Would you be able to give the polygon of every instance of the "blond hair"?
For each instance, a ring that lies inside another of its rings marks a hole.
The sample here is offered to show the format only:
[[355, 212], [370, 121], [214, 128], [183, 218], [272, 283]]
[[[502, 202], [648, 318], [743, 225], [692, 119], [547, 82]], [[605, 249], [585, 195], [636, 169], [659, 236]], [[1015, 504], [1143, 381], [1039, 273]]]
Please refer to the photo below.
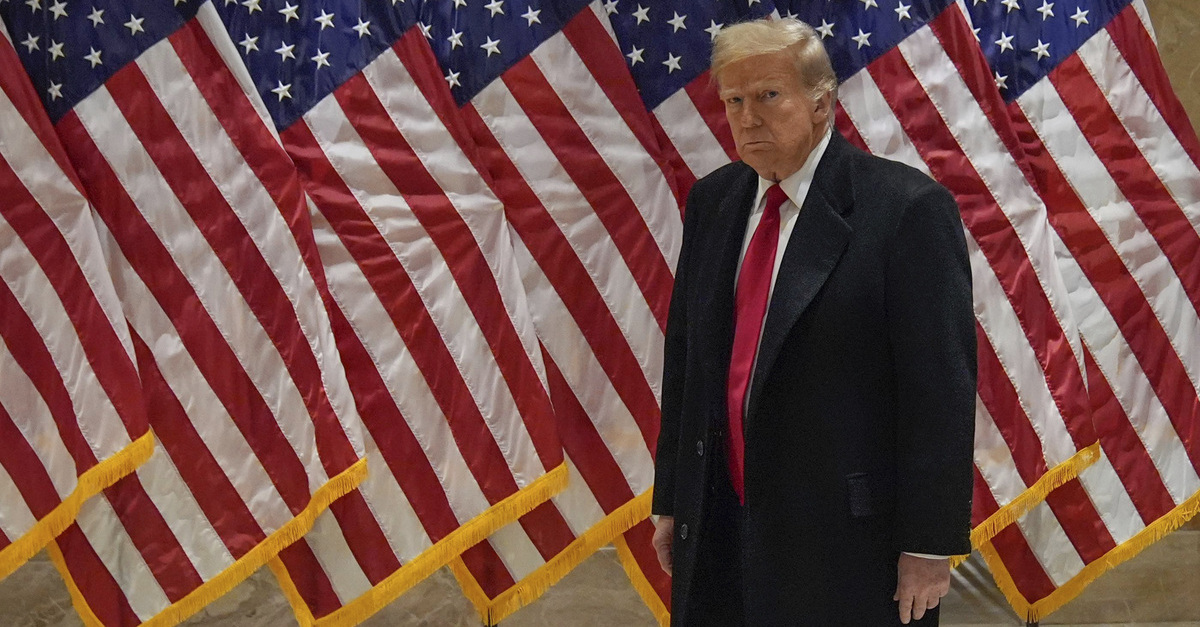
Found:
[[799, 78], [809, 98], [815, 100], [828, 93], [832, 93], [832, 100], [836, 100], [837, 78], [821, 39], [811, 26], [795, 18], [770, 19], [765, 18], [732, 25], [720, 30], [715, 38], [711, 62], [711, 76], [718, 81], [720, 72], [731, 63], [755, 56], [785, 51], [791, 56]]

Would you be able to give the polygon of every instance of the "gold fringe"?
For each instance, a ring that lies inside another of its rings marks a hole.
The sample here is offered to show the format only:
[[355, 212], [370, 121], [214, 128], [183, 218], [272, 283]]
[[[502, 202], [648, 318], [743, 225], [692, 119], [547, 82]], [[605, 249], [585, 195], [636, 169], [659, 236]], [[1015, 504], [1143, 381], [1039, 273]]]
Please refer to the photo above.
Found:
[[502, 500], [446, 536], [352, 602], [319, 619], [314, 617], [279, 559], [272, 560], [271, 567], [300, 624], [305, 627], [316, 625], [323, 627], [330, 626], [356, 625], [381, 609], [471, 547], [482, 541], [497, 530], [529, 512], [566, 488], [568, 479], [568, 469], [565, 461], [523, 489]]
[[668, 627], [670, 622], [670, 613], [665, 604], [651, 585], [640, 566], [637, 562], [623, 536], [616, 536], [613, 542], [616, 547], [621, 562], [635, 590], [649, 609], [661, 627]]
[[1081, 450], [1046, 473], [1013, 500], [998, 510], [971, 531], [971, 541], [975, 547], [980, 548], [1004, 528], [1014, 523], [1022, 516], [1044, 500], [1051, 491], [1078, 477], [1081, 471], [1091, 465], [1099, 458], [1100, 446], [1098, 442]]
[[[367, 461], [365, 457], [330, 479], [313, 493], [309, 503], [302, 511], [231, 565], [184, 597], [141, 624], [147, 627], [171, 627], [183, 621], [242, 582], [255, 571], [309, 531], [317, 518], [334, 501], [357, 487], [367, 475]], [[70, 590], [77, 611], [89, 625], [102, 626], [75, 585], [56, 545], [50, 545], [52, 559]]]
[[1200, 491], [1129, 539], [1108, 552], [1103, 556], [1087, 565], [1071, 579], [1046, 597], [1030, 604], [1019, 591], [1012, 577], [990, 541], [979, 547], [980, 552], [988, 565], [998, 586], [1018, 615], [1024, 615], [1029, 622], [1039, 621], [1074, 599], [1092, 582], [1102, 574], [1135, 556], [1147, 547], [1183, 525], [1200, 512]]
[[52, 562], [62, 577], [78, 615], [86, 627], [105, 627], [91, 609], [86, 600], [74, 581], [70, 576], [63, 556], [56, 543], [51, 542], [45, 547]]
[[651, 502], [651, 491], [647, 491], [641, 495], [630, 500], [606, 516], [577, 538], [557, 555], [494, 599], [489, 599], [459, 558], [449, 565], [465, 595], [475, 606], [486, 625], [494, 625], [535, 600], [588, 557], [601, 547], [608, 544], [649, 515]]
[[147, 432], [78, 477], [75, 488], [55, 508], [40, 519], [26, 532], [0, 552], [0, 579], [4, 579], [46, 546], [75, 520], [84, 502], [129, 474], [148, 460], [155, 449], [153, 432]]

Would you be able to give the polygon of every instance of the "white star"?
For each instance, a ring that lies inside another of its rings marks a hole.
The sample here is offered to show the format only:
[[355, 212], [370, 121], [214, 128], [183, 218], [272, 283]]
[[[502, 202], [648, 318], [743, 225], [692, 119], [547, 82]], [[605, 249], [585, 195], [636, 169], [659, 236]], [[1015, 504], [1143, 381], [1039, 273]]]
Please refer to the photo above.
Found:
[[1001, 3], [1007, 8], [1007, 12], [1010, 13], [1014, 10], [1019, 10], [1020, 6], [1018, 0], [1002, 0]]
[[637, 21], [637, 25], [639, 25], [645, 21], [649, 21], [648, 13], [649, 9], [648, 7], [644, 7], [639, 4], [637, 10], [633, 14]]
[[451, 71], [445, 78], [450, 88], [458, 87], [462, 86], [459, 80], [460, 73]]
[[91, 13], [87, 17], [87, 19], [91, 20], [94, 27], [104, 23], [103, 16], [104, 10], [100, 9], [97, 9], [94, 7]]
[[505, 14], [502, 7], [504, 0], [493, 0], [483, 7], [487, 9], [491, 12], [491, 18], [498, 14]]
[[785, 16], [786, 18], [793, 19], [799, 19], [798, 15], [792, 11], [788, 11], [788, 12]]
[[318, 49], [317, 54], [310, 58], [317, 64], [317, 69], [321, 68], [322, 66], [329, 67], [330, 63], [328, 62], [329, 52], [323, 52]]
[[618, 0], [608, 0], [602, 5], [607, 15], [612, 15], [618, 13]]
[[295, 44], [281, 44], [281, 46], [273, 51], [281, 56], [281, 62], [290, 58], [295, 60], [294, 52]]
[[980, 27], [976, 27], [972, 29], [972, 30], [974, 37], [978, 43], [979, 41], [980, 43], [980, 36], [979, 36], [981, 29]]
[[51, 40], [51, 44], [48, 49], [48, 52], [51, 54], [52, 60], [57, 60], [57, 59], [65, 56], [62, 50], [64, 44], [53, 40]]
[[49, 7], [50, 12], [55, 15], [55, 20], [68, 15], [65, 9], [66, 5], [62, 0], [56, 0], [54, 4]]
[[541, 10], [534, 10], [530, 5], [525, 13], [519, 16], [527, 20], [527, 26], [531, 27], [535, 23], [541, 24], [539, 15], [540, 15]]
[[500, 54], [499, 45], [501, 40], [492, 40], [489, 35], [486, 42], [479, 47], [487, 51], [487, 56], [489, 57], [494, 54]]
[[911, 19], [910, 10], [912, 5], [905, 5], [901, 1], [895, 11], [898, 15], [898, 19], [902, 20], [907, 19]]
[[715, 40], [715, 38], [723, 26], [723, 23], [716, 23], [715, 20], [710, 20], [710, 27], [704, 29], [710, 36], [710, 41]]
[[1037, 9], [1037, 12], [1041, 13], [1044, 21], [1054, 16], [1053, 9], [1054, 3], [1048, 2], [1047, 0], [1043, 0], [1043, 3], [1041, 7]]
[[329, 13], [322, 9], [321, 15], [313, 20], [321, 24], [320, 30], [330, 27], [333, 27], [334, 14]]
[[1077, 6], [1077, 11], [1070, 18], [1075, 21], [1076, 28], [1084, 24], [1089, 24], [1087, 17], [1090, 11], [1085, 11], [1078, 7]]
[[467, 4], [466, 0], [453, 0], [453, 3], [455, 8], [459, 8], [466, 5]]
[[224, 0], [224, 2], [223, 6], [228, 6], [232, 4], [236, 5], [237, 1], [238, 0]]
[[447, 39], [451, 46], [452, 50], [463, 46], [462, 41], [463, 33], [452, 29], [452, 33]]
[[681, 58], [669, 53], [667, 60], [662, 62], [668, 69], [669, 74], [681, 69], [680, 62]]
[[123, 24], [126, 27], [130, 29], [131, 35], [137, 34], [139, 32], [145, 32], [142, 23], [145, 18], [135, 17], [131, 14], [129, 21]]
[[36, 12], [42, 8], [39, 0], [27, 0], [26, 3], [31, 9], [32, 12]]
[[1031, 52], [1037, 53], [1038, 60], [1045, 58], [1050, 56], [1049, 50], [1049, 43], [1043, 43], [1039, 38], [1038, 45], [1031, 49]]
[[280, 102], [285, 98], [291, 99], [290, 88], [292, 84], [283, 84], [282, 81], [277, 81], [277, 87], [272, 89], [271, 92], [276, 94]]
[[244, 53], [248, 55], [251, 50], [258, 51], [259, 49], [257, 45], [258, 36], [250, 37], [247, 33], [242, 41], [237, 44], [244, 48]]
[[179, 4], [183, 4], [187, 2], [187, 0], [173, 0], [173, 6], [178, 6]]
[[39, 36], [35, 36], [30, 33], [25, 37], [27, 38], [20, 43], [26, 47], [27, 47], [27, 52], [30, 53], [34, 50], [41, 49], [37, 42], [40, 38]]
[[370, 35], [370, 21], [364, 21], [359, 17], [358, 23], [351, 29], [357, 32], [360, 38]]
[[52, 100], [56, 100], [62, 97], [61, 88], [62, 90], [62, 84], [56, 83], [51, 82], [49, 87], [48, 92]]
[[643, 56], [644, 48], [640, 48], [633, 46], [630, 53], [625, 55], [630, 59], [630, 65], [633, 66], [640, 62], [644, 62]]
[[986, 4], [987, 0], [973, 0], [973, 5], [971, 6], [976, 6], [982, 3]]
[[677, 31], [682, 29], [686, 30], [685, 22], [687, 15], [681, 16], [675, 11], [673, 19], [667, 21], [667, 23], [672, 25], [674, 27], [673, 32], [677, 32]]
[[89, 48], [90, 53], [83, 58], [90, 62], [92, 68], [102, 64], [101, 55], [101, 51], [98, 51], [93, 48]]
[[294, 19], [298, 21], [298, 5], [293, 5], [288, 1], [283, 9], [278, 10], [278, 13], [285, 17], [285, 23], [287, 23]]
[[428, 25], [422, 22], [418, 22], [417, 25], [420, 29], [423, 35], [428, 39], [432, 39], [431, 31], [432, 27], [431, 25]]
[[399, 1], [399, 3], [403, 3], [405, 0], [392, 0], [392, 5], [395, 6]]
[[1001, 75], [997, 72], [995, 75], [995, 80], [996, 84], [999, 89], [1007, 89], [1007, 85], [1006, 82], [1009, 76], [1005, 75]]
[[760, 2], [760, 0], [749, 0], [748, 5], [748, 7], [752, 7], [755, 3], [756, 4]]
[[862, 29], [858, 29], [858, 35], [850, 38], [858, 44], [858, 50], [865, 46], [870, 46], [869, 39], [872, 33], [862, 31]]
[[260, 0], [245, 0], [242, 4], [242, 6], [247, 7], [248, 11], [251, 15], [256, 11], [261, 12]]
[[814, 29], [821, 35], [822, 39], [828, 38], [833, 36], [833, 32], [834, 24], [828, 22], [824, 19], [822, 19], [822, 24]]
[[1012, 43], [1014, 36], [1005, 34], [1002, 31], [1000, 39], [995, 41], [996, 45], [1000, 46], [1000, 52], [1002, 53], [1008, 50], [1014, 50]]
[[860, 0], [864, 5], [864, 10], [873, 7], [878, 8], [878, 5], [876, 4], [876, 0]]

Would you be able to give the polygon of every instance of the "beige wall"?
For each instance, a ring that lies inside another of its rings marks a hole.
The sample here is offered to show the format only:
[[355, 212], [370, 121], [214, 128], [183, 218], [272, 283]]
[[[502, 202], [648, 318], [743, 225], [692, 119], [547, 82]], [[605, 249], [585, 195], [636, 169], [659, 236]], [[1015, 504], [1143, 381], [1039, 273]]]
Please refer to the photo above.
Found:
[[1145, 0], [1157, 35], [1161, 55], [1172, 84], [1188, 112], [1194, 127], [1200, 127], [1200, 3], [1195, 0]]

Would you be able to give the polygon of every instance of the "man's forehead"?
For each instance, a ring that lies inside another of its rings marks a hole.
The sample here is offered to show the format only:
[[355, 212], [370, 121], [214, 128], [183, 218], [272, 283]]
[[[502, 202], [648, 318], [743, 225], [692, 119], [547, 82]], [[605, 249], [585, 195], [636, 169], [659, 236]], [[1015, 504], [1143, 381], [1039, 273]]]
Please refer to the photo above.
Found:
[[722, 73], [718, 80], [718, 91], [722, 93], [732, 91], [755, 91], [762, 88], [777, 88], [781, 86], [800, 85], [800, 79], [793, 67], [759, 66], [753, 66], [745, 72], [729, 73], [728, 69]]

